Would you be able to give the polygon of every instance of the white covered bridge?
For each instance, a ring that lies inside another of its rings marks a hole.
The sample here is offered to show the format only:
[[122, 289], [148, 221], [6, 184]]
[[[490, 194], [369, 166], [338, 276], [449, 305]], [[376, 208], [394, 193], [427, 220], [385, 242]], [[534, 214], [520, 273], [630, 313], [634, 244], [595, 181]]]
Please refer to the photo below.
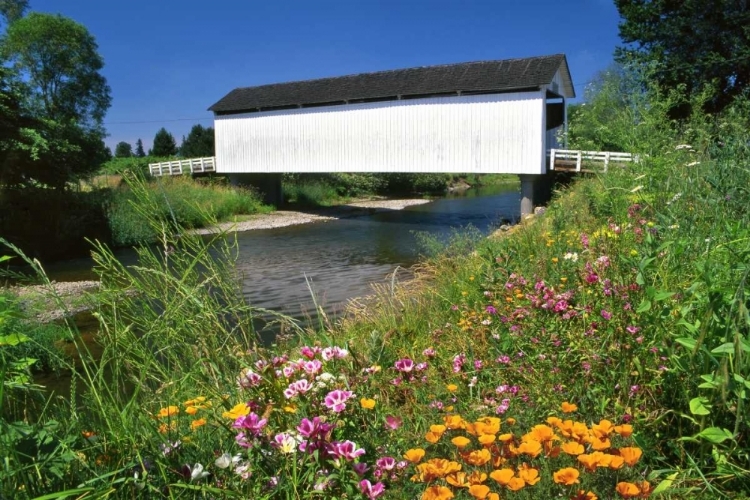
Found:
[[566, 125], [566, 99], [576, 96], [565, 55], [558, 54], [531, 58], [475, 62], [395, 70], [235, 89], [209, 108], [215, 115], [216, 172], [230, 175], [234, 182], [262, 183], [261, 187], [272, 199], [280, 195], [280, 174], [295, 172], [340, 172], [499, 173], [520, 174], [522, 182], [522, 213], [531, 211], [535, 180], [549, 171], [548, 151], [559, 146], [557, 138]]

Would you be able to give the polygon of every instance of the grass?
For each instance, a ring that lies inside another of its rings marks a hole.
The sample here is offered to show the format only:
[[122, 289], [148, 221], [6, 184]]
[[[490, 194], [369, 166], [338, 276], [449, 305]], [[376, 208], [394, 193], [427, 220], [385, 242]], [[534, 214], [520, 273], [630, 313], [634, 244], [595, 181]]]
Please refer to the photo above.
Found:
[[[520, 498], [747, 498], [750, 485], [747, 409], [750, 374], [748, 303], [750, 149], [747, 104], [742, 101], [724, 115], [680, 125], [669, 122], [658, 95], [645, 107], [620, 106], [623, 115], [611, 114], [609, 141], [620, 140], [649, 152], [640, 163], [581, 179], [558, 192], [545, 214], [500, 237], [481, 239], [458, 235], [419, 267], [416, 280], [404, 286], [381, 286], [374, 302], [357, 306], [335, 326], [297, 333], [268, 348], [259, 346], [251, 318], [262, 313], [243, 303], [232, 261], [237, 252], [232, 239], [220, 234], [208, 242], [174, 230], [172, 217], [154, 218], [158, 201], [147, 184], [133, 184], [136, 214], [161, 236], [159, 247], [140, 247], [138, 264], [124, 268], [103, 245], [95, 249], [103, 288], [98, 312], [104, 353], [99, 361], [82, 354], [76, 377], [82, 382], [81, 406], [58, 399], [39, 414], [20, 421], [1, 420], [0, 493], [13, 498], [84, 496], [92, 498]], [[638, 110], [641, 130], [633, 126], [633, 109]], [[694, 151], [674, 146], [690, 142]]]

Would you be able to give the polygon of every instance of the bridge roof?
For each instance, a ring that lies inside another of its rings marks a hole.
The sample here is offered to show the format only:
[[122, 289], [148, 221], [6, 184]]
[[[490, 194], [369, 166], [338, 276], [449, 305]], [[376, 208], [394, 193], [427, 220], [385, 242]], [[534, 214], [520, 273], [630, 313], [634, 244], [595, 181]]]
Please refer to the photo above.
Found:
[[563, 84], [560, 94], [566, 97], [576, 97], [565, 54], [553, 55], [516, 59], [471, 62], [384, 71], [310, 80], [263, 85], [254, 87], [236, 88], [208, 109], [219, 115], [303, 107], [334, 105], [355, 102], [370, 102], [444, 95], [497, 93], [538, 89], [551, 83], [556, 73], [560, 70]]

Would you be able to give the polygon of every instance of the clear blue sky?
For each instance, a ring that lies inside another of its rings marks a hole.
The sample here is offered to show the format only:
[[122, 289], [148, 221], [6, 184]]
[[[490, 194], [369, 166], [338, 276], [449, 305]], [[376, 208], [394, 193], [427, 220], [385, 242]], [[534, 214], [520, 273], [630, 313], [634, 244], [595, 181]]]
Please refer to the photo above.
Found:
[[157, 130], [163, 126], [175, 136], [178, 144], [196, 122], [209, 127], [214, 122], [207, 108], [234, 88], [289, 81], [418, 66], [566, 53], [578, 97], [592, 77], [611, 63], [615, 46], [619, 43], [617, 27], [619, 19], [613, 0], [317, 0], [313, 1], [291, 0], [31, 0], [31, 10], [63, 14], [85, 25], [96, 39], [105, 62], [103, 73], [112, 89], [113, 102], [105, 120], [110, 148], [122, 140], [133, 143], [140, 137], [148, 149]]

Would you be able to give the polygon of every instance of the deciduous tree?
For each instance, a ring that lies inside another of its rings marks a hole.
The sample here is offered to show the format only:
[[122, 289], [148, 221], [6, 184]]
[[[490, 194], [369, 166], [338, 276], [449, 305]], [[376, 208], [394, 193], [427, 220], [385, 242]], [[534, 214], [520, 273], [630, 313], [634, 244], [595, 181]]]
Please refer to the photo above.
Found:
[[[620, 36], [625, 45], [616, 49], [615, 59], [620, 63], [641, 62], [651, 66], [652, 76], [662, 88], [673, 89], [682, 85], [690, 95], [705, 91], [707, 85], [712, 89], [706, 105], [708, 111], [719, 111], [750, 86], [750, 2], [733, 0], [614, 0], [622, 19], [620, 26]], [[690, 112], [688, 107], [676, 110], [678, 116]]]
[[209, 157], [215, 155], [214, 140], [214, 129], [211, 127], [205, 128], [199, 124], [195, 124], [192, 128], [187, 138], [184, 138], [180, 149], [181, 156], [186, 158]]
[[133, 156], [132, 148], [131, 144], [124, 141], [120, 141], [116, 146], [115, 151], [115, 157], [120, 158], [125, 158]]

